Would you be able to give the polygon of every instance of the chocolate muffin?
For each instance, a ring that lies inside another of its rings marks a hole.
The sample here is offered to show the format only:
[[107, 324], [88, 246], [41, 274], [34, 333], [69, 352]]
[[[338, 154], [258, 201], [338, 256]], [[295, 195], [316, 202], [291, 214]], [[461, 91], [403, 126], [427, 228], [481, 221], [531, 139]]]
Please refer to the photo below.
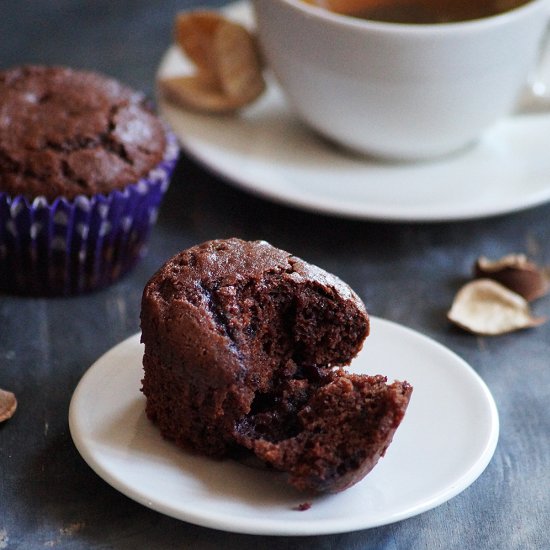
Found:
[[301, 491], [332, 492], [345, 489], [366, 475], [386, 450], [406, 410], [412, 389], [405, 381], [387, 385], [385, 377], [350, 374], [342, 370], [360, 350], [369, 331], [369, 319], [363, 303], [353, 291], [338, 278], [262, 241], [248, 242], [237, 239], [209, 241], [175, 255], [151, 279], [144, 289], [141, 314], [142, 340], [145, 345], [142, 390], [147, 399], [146, 412], [164, 436], [184, 448], [214, 457], [241, 457], [246, 449], [271, 467], [286, 472], [289, 482]]
[[0, 190], [13, 196], [22, 195], [31, 200], [41, 195], [51, 202], [60, 196], [72, 200], [78, 195], [108, 194], [115, 189], [121, 189], [145, 175], [162, 160], [166, 145], [164, 127], [146, 105], [143, 95], [128, 88], [114, 80], [95, 73], [60, 67], [26, 66], [0, 72]]
[[23, 66], [0, 72], [0, 288], [34, 294], [70, 294], [90, 290], [111, 283], [133, 266], [140, 256], [161, 199], [166, 189], [177, 153], [175, 141], [147, 105], [143, 95], [108, 77], [92, 72], [61, 67]]

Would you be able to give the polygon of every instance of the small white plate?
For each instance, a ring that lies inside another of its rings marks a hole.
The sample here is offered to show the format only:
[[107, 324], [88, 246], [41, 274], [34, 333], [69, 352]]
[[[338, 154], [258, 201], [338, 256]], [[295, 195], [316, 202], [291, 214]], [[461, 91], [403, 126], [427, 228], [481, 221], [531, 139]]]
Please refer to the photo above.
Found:
[[[300, 494], [280, 482], [276, 473], [252, 468], [230, 460], [218, 461], [190, 454], [165, 441], [144, 414], [145, 398], [140, 394], [142, 350], [138, 335], [129, 338], [106, 353], [84, 375], [73, 395], [69, 415], [70, 430], [77, 448], [87, 463], [109, 484], [137, 502], [170, 516], [203, 526], [241, 533], [275, 535], [310, 535], [344, 532], [379, 526], [411, 517], [441, 504], [468, 487], [482, 472], [490, 461], [497, 443], [499, 427], [497, 410], [489, 390], [473, 369], [448, 349], [419, 333], [390, 322], [373, 317], [371, 336], [349, 370], [362, 373], [382, 373], [393, 379], [408, 380], [414, 387], [409, 409], [385, 456], [365, 479], [343, 493], [312, 498]], [[312, 503], [309, 510], [297, 512], [296, 507], [305, 501]]]
[[[550, 199], [550, 157], [547, 144], [550, 133], [550, 114], [527, 115], [511, 117], [489, 132], [477, 146], [461, 154], [428, 163], [402, 164], [378, 162], [346, 153], [318, 137], [298, 121], [285, 102], [282, 92], [270, 78], [268, 91], [260, 100], [237, 117], [208, 116], [181, 110], [159, 99], [160, 112], [177, 134], [184, 149], [203, 164], [232, 183], [266, 198], [312, 211], [353, 218], [392, 221], [445, 221], [477, 218], [512, 212], [544, 203]], [[166, 76], [192, 72], [192, 66], [176, 47], [171, 47], [161, 62], [158, 75]], [[253, 27], [252, 15], [248, 2], [236, 2], [226, 10], [227, 16]]]

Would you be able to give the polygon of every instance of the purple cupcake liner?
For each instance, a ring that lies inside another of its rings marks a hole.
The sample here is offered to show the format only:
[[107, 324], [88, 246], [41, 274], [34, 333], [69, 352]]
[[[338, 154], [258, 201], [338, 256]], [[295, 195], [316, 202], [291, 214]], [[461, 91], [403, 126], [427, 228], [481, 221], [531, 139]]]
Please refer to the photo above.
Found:
[[169, 184], [179, 153], [176, 137], [167, 131], [167, 145], [163, 160], [144, 177], [137, 182], [107, 195], [86, 196], [80, 195], [73, 200], [58, 198], [50, 204], [43, 196], [30, 201], [22, 196], [11, 197], [0, 191], [0, 290], [32, 295], [72, 295], [91, 291], [109, 285], [133, 268], [143, 255], [151, 229], [156, 221], [158, 209]]

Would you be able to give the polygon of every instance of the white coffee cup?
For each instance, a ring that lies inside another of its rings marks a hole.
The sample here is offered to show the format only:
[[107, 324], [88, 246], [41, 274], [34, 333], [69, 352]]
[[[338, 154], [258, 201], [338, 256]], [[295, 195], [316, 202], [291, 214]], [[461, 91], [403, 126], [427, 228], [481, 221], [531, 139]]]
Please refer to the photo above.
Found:
[[438, 24], [406, 24], [377, 22], [338, 14], [297, 0], [253, 0], [259, 40], [264, 55], [287, 96], [289, 104], [303, 121], [329, 139], [355, 151], [388, 159], [409, 160], [429, 159], [463, 149], [477, 140], [483, 132], [514, 111], [538, 63], [550, 12], [550, 0], [532, 0], [524, 5], [501, 14], [465, 22]]

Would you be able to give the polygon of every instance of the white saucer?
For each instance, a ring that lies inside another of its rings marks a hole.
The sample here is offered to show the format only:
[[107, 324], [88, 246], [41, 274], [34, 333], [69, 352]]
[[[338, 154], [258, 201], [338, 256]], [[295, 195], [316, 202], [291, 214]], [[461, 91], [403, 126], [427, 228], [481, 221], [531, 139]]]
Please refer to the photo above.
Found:
[[[274, 472], [256, 469], [231, 461], [216, 461], [186, 453], [163, 439], [144, 414], [145, 399], [140, 392], [142, 349], [138, 335], [129, 338], [106, 353], [89, 369], [76, 388], [70, 406], [69, 421], [72, 437], [83, 458], [109, 484], [139, 503], [170, 516], [198, 525], [241, 533], [275, 535], [311, 535], [343, 532], [374, 527], [405, 519], [440, 505], [465, 489], [480, 475], [490, 461], [497, 443], [499, 427], [497, 409], [489, 390], [473, 369], [448, 349], [413, 331], [388, 321], [372, 318], [372, 331], [363, 350], [350, 367], [351, 371], [374, 374], [381, 371], [390, 379], [408, 380], [414, 388], [408, 411], [385, 456], [364, 480], [341, 494], [309, 498], [280, 483]], [[312, 503], [309, 510], [297, 512], [296, 507], [305, 501]]]
[[[216, 173], [242, 188], [269, 199], [313, 211], [354, 218], [393, 221], [434, 221], [471, 219], [512, 212], [544, 203], [550, 199], [550, 155], [547, 144], [550, 133], [550, 115], [526, 115], [510, 118], [492, 131], [475, 147], [461, 154], [429, 163], [407, 164], [390, 164], [353, 156], [322, 140], [302, 125], [290, 111], [278, 86], [270, 79], [268, 91], [261, 99], [238, 117], [224, 117], [203, 115], [180, 110], [161, 100], [159, 106], [162, 115], [174, 129], [186, 151]], [[171, 47], [159, 67], [159, 77], [191, 72], [192, 66], [176, 48]], [[236, 20], [253, 26], [251, 11], [247, 1], [229, 5], [226, 13]]]

